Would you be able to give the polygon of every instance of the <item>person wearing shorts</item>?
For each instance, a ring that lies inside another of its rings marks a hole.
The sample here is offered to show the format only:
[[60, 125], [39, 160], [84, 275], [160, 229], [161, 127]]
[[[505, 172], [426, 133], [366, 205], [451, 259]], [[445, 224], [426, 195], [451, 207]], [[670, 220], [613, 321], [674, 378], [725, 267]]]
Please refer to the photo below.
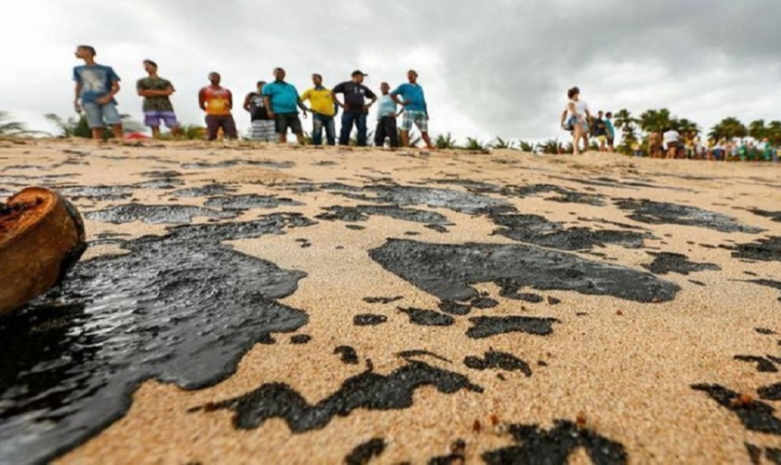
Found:
[[[401, 128], [401, 142], [404, 147], [409, 147], [409, 133], [413, 125], [417, 126], [421, 133], [421, 137], [429, 150], [435, 150], [428, 133], [428, 127], [429, 115], [423, 89], [417, 82], [418, 74], [415, 70], [409, 70], [407, 74], [408, 82], [399, 86], [391, 93], [391, 97], [395, 102], [403, 107], [404, 111]], [[398, 99], [400, 95], [402, 99]]]
[[673, 159], [677, 158], [680, 145], [680, 134], [674, 128], [670, 128], [662, 134], [664, 145], [666, 149], [667, 154], [666, 159]]
[[608, 135], [607, 134], [607, 125], [604, 119], [604, 111], [598, 111], [597, 116], [594, 120], [592, 136], [598, 141], [599, 147], [599, 152], [605, 152]]
[[170, 81], [160, 78], [157, 73], [158, 67], [156, 63], [148, 59], [143, 62], [145, 71], [148, 73], [148, 77], [137, 81], [137, 91], [138, 95], [144, 98], [143, 103], [143, 107], [145, 125], [151, 128], [153, 137], [156, 139], [160, 137], [160, 127], [162, 121], [175, 137], [181, 136], [181, 130], [178, 122], [171, 102], [169, 97], [176, 91]]
[[274, 118], [278, 135], [278, 142], [281, 144], [287, 142], [287, 133], [289, 128], [296, 136], [299, 144], [304, 145], [305, 143], [301, 122], [299, 118], [297, 107], [302, 109], [304, 118], [307, 118], [307, 110], [301, 101], [297, 90], [294, 86], [284, 81], [286, 74], [284, 69], [275, 67], [274, 72], [275, 81], [267, 84], [262, 88], [262, 93], [269, 117]]
[[607, 140], [607, 150], [610, 152], [614, 152], [615, 148], [614, 144], [615, 142], [615, 128], [614, 124], [612, 120], [613, 116], [612, 112], [606, 112], [604, 120], [606, 126]]
[[216, 139], [221, 128], [225, 138], [232, 139], [237, 139], [238, 137], [236, 126], [231, 111], [233, 106], [232, 93], [227, 89], [220, 86], [221, 77], [217, 72], [213, 72], [208, 75], [211, 84], [201, 89], [199, 93], [199, 106], [206, 114], [205, 121], [207, 128], [208, 140], [212, 141]]
[[564, 112], [562, 114], [561, 123], [563, 128], [571, 132], [573, 136], [573, 155], [579, 155], [581, 152], [579, 144], [581, 139], [584, 141], [584, 150], [589, 150], [589, 140], [588, 142], [589, 129], [588, 120], [591, 116], [588, 105], [584, 100], [580, 99], [580, 89], [577, 87], [573, 87], [566, 92], [569, 100]]
[[120, 90], [120, 78], [111, 67], [97, 64], [95, 60], [96, 52], [93, 46], [79, 45], [75, 53], [76, 57], [83, 60], [85, 64], [74, 68], [72, 78], [76, 81], [74, 107], [77, 113], [83, 113], [91, 130], [93, 139], [98, 140], [103, 140], [103, 129], [107, 124], [112, 127], [114, 137], [122, 140], [123, 132], [121, 117], [116, 108], [117, 103], [114, 97]]
[[256, 84], [257, 92], [249, 92], [245, 98], [243, 108], [250, 113], [251, 121], [251, 127], [250, 138], [253, 140], [267, 142], [274, 142], [278, 140], [275, 121], [268, 116], [268, 112], [262, 94], [262, 90], [266, 83], [265, 81], [260, 81]]

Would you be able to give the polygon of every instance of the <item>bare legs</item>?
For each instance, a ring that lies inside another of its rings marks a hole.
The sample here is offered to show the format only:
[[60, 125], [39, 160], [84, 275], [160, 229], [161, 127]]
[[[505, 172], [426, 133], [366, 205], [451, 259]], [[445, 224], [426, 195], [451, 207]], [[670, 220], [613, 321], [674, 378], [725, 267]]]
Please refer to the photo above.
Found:
[[581, 153], [579, 143], [582, 138], [584, 142], [586, 152], [589, 148], [588, 133], [578, 124], [576, 124], [573, 133], [573, 155], [580, 155]]
[[[409, 131], [401, 130], [400, 133], [400, 141], [402, 147], [409, 147], [410, 145]], [[426, 145], [427, 149], [432, 150], [436, 150], [435, 146], [433, 145], [428, 132], [421, 132], [421, 137]]]
[[[119, 124], [112, 125], [112, 130], [114, 138], [121, 140], [123, 139], [123, 128], [121, 123]], [[103, 140], [103, 128], [91, 128], [92, 135], [93, 140]]]

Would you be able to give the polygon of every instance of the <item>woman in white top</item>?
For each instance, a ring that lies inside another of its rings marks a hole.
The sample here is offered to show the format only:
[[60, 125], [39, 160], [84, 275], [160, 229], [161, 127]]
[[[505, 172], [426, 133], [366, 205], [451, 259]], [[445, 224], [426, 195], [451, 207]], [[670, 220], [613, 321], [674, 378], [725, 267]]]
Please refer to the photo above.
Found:
[[668, 128], [668, 130], [663, 133], [663, 140], [666, 151], [667, 149], [667, 154], [666, 158], [671, 159], [677, 158], [678, 153], [680, 145], [680, 134], [673, 128]]
[[585, 150], [589, 150], [588, 131], [589, 133], [588, 119], [591, 118], [587, 103], [579, 99], [580, 91], [576, 86], [568, 91], [569, 101], [561, 122], [564, 129], [572, 132], [573, 136], [573, 152], [576, 156], [580, 154], [579, 142], [583, 138]]

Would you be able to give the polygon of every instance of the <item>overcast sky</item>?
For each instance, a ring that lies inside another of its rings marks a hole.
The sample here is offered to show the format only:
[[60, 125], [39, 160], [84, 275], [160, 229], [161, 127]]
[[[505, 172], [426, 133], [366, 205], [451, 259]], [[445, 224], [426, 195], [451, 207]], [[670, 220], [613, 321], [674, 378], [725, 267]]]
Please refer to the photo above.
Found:
[[[135, 93], [135, 81], [144, 75], [141, 62], [146, 57], [158, 62], [160, 75], [173, 81], [177, 91], [172, 100], [182, 122], [202, 124], [203, 118], [197, 106], [197, 93], [211, 70], [221, 72], [224, 84], [240, 101], [258, 79], [270, 80], [273, 67], [286, 67], [289, 81], [302, 91], [311, 86], [310, 73], [323, 73], [327, 87], [347, 79], [356, 67], [370, 74], [365, 83], [375, 90], [383, 80], [394, 86], [405, 81], [405, 70], [417, 68], [429, 103], [432, 134], [451, 132], [462, 139], [468, 136], [535, 140], [566, 136], [559, 128], [559, 115], [566, 102], [566, 89], [577, 84], [592, 109], [616, 110], [625, 107], [638, 114], [647, 109], [668, 107], [675, 116], [691, 118], [706, 129], [725, 116], [736, 116], [747, 122], [756, 119], [781, 119], [781, 0], [491, 0], [475, 1], [447, 0], [277, 0], [136, 0], [125, 2], [86, 0], [25, 0], [6, 10], [0, 36], [5, 64], [0, 80], [0, 108], [35, 129], [50, 130], [41, 116], [45, 113], [73, 115], [72, 67], [79, 64], [73, 55], [76, 44], [91, 44], [98, 50], [97, 62], [112, 66], [121, 77], [120, 110], [141, 120], [141, 100]], [[234, 111], [241, 129], [248, 127], [248, 117], [242, 109]]]

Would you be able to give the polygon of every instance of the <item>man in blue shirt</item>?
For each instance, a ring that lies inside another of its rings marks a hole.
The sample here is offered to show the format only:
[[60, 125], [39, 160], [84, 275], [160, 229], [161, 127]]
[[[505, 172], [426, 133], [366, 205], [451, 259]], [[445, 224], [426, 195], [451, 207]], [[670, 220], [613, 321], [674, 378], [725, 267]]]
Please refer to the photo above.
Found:
[[397, 111], [397, 105], [389, 94], [390, 88], [387, 82], [381, 84], [381, 95], [378, 106], [378, 121], [375, 133], [375, 145], [378, 147], [383, 147], [385, 142], [386, 137], [390, 139], [390, 144], [391, 148], [399, 147], [396, 117], [402, 113]]
[[301, 101], [297, 90], [294, 86], [284, 81], [286, 74], [285, 70], [281, 68], [275, 68], [274, 73], [275, 81], [264, 85], [262, 89], [262, 93], [267, 111], [268, 116], [275, 120], [280, 144], [288, 142], [286, 136], [289, 127], [297, 137], [299, 144], [304, 145], [305, 144], [301, 122], [298, 116], [297, 107], [302, 109], [304, 118], [307, 118], [307, 110]]
[[[404, 147], [409, 147], [409, 133], [414, 123], [421, 132], [421, 136], [426, 145], [429, 150], [435, 150], [428, 134], [428, 123], [429, 117], [423, 89], [417, 82], [418, 75], [415, 70], [410, 70], [407, 74], [409, 83], [402, 84], [390, 94], [393, 100], [404, 107], [404, 116], [401, 128], [401, 140]], [[398, 99], [400, 95], [404, 100]]]
[[73, 78], [76, 83], [74, 106], [77, 113], [84, 112], [88, 124], [92, 131], [93, 139], [102, 140], [103, 136], [103, 129], [105, 125], [112, 125], [114, 137], [122, 140], [123, 132], [121, 117], [116, 108], [116, 102], [114, 97], [120, 90], [119, 83], [120, 79], [111, 67], [97, 64], [94, 59], [96, 52], [92, 46], [79, 45], [75, 53], [76, 57], [83, 60], [86, 64], [73, 68]]

